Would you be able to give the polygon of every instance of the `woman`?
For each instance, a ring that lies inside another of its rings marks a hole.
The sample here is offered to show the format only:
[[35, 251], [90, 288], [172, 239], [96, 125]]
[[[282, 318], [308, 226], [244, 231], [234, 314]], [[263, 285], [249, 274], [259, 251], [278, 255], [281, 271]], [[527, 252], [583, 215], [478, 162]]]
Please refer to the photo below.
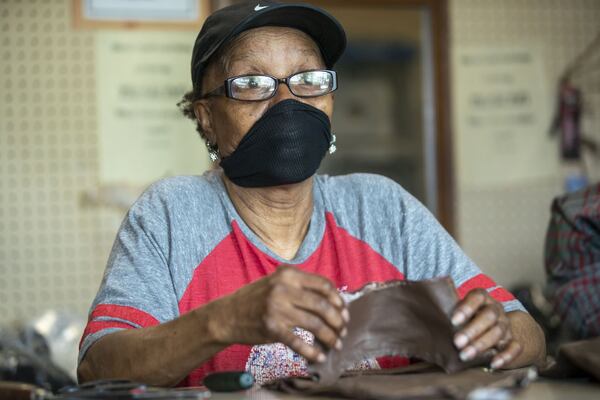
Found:
[[[336, 149], [330, 127], [337, 77], [331, 69], [347, 43], [343, 29], [332, 16], [314, 7], [262, 3], [236, 5], [216, 12], [207, 19], [196, 41], [192, 58], [192, 79], [195, 89], [182, 102], [185, 114], [193, 117], [214, 161], [223, 167], [198, 177], [175, 177], [154, 184], [131, 208], [119, 232], [82, 341], [79, 371], [81, 381], [112, 377], [127, 378], [157, 385], [198, 384], [206, 372], [247, 369], [261, 382], [305, 372], [306, 360], [322, 363], [325, 356], [312, 342], [312, 335], [327, 346], [340, 348], [349, 316], [342, 299], [343, 292], [358, 289], [367, 282], [452, 276], [462, 298], [452, 320], [460, 328], [454, 339], [465, 361], [490, 348], [499, 350], [491, 365], [495, 368], [510, 368], [542, 361], [545, 345], [540, 329], [512, 296], [480, 272], [424, 207], [392, 181], [379, 176], [359, 174], [340, 177], [314, 175], [325, 153]], [[362, 367], [374, 368], [398, 364], [404, 361], [388, 359], [366, 360]]]

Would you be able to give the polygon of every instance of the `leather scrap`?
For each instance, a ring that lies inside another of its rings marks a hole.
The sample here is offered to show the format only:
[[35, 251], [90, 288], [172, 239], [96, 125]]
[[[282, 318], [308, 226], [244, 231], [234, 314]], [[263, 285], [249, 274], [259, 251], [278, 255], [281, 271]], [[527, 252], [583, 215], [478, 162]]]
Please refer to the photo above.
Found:
[[465, 399], [477, 391], [481, 391], [478, 398], [489, 398], [489, 394], [497, 394], [492, 390], [503, 389], [509, 391], [501, 398], [508, 398], [515, 391], [525, 386], [536, 377], [535, 368], [525, 368], [507, 371], [492, 371], [482, 368], [473, 368], [449, 374], [438, 368], [428, 368], [410, 372], [410, 367], [391, 370], [378, 370], [373, 372], [357, 374], [351, 374], [342, 377], [329, 385], [306, 378], [292, 378], [279, 381], [268, 388], [296, 395], [323, 395], [362, 399], [402, 400], [407, 399]]
[[600, 382], [600, 337], [567, 343], [560, 346], [556, 360], [540, 371], [540, 375], [547, 378], [553, 378], [557, 379], [583, 377], [591, 377]]
[[342, 340], [343, 347], [341, 351], [331, 348], [326, 353], [327, 358], [324, 363], [308, 365], [314, 379], [326, 386], [333, 385], [343, 372], [362, 360], [384, 356], [408, 356], [417, 358], [439, 366], [448, 373], [457, 372], [469, 367], [486, 364], [491, 360], [492, 354], [483, 355], [469, 362], [462, 362], [453, 342], [455, 330], [451, 322], [451, 314], [459, 300], [453, 283], [450, 277], [426, 281], [393, 281], [382, 284], [369, 284], [353, 294], [355, 298], [347, 304], [350, 315], [350, 321], [347, 326], [348, 333]]

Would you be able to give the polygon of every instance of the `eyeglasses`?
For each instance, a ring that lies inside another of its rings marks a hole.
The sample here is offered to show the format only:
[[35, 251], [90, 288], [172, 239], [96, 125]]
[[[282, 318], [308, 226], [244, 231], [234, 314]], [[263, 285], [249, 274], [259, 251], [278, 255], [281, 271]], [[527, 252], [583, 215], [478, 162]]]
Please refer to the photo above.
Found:
[[286, 78], [278, 78], [267, 75], [245, 75], [232, 77], [225, 80], [223, 85], [202, 96], [205, 97], [223, 95], [229, 98], [246, 101], [262, 101], [272, 98], [276, 94], [279, 84], [282, 83], [287, 85], [291, 93], [298, 97], [307, 98], [321, 96], [332, 92], [337, 89], [337, 76], [335, 71], [329, 70], [310, 70], [296, 73]]

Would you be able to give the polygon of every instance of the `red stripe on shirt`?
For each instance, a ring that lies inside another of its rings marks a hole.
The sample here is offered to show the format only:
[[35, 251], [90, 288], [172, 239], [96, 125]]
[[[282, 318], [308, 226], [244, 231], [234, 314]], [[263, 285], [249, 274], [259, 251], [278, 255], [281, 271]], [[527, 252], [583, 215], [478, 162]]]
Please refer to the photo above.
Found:
[[93, 311], [90, 316], [89, 321], [99, 317], [109, 317], [121, 319], [128, 321], [141, 326], [142, 327], [147, 327], [159, 325], [159, 321], [151, 315], [134, 307], [110, 304], [99, 304]]
[[79, 349], [88, 335], [98, 332], [104, 329], [113, 328], [135, 329], [133, 328], [135, 327], [131, 325], [124, 322], [114, 321], [92, 321], [87, 324], [79, 344]]
[[472, 290], [478, 288], [488, 289], [497, 286], [497, 285], [492, 279], [487, 276], [483, 274], [479, 274], [464, 282], [457, 290], [460, 299], [462, 299]]
[[500, 302], [504, 302], [508, 301], [515, 300], [515, 297], [507, 290], [503, 288], [500, 287], [495, 289], [490, 292], [489, 293], [491, 297]]

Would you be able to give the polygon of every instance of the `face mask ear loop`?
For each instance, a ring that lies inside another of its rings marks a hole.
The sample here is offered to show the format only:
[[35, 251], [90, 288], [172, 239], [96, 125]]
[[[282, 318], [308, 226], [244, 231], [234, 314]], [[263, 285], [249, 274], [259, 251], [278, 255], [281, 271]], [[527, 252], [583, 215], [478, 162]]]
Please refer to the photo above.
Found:
[[336, 152], [337, 149], [336, 144], [336, 135], [334, 134], [332, 134], [332, 139], [330, 143], [330, 145], [328, 151], [330, 155]]

